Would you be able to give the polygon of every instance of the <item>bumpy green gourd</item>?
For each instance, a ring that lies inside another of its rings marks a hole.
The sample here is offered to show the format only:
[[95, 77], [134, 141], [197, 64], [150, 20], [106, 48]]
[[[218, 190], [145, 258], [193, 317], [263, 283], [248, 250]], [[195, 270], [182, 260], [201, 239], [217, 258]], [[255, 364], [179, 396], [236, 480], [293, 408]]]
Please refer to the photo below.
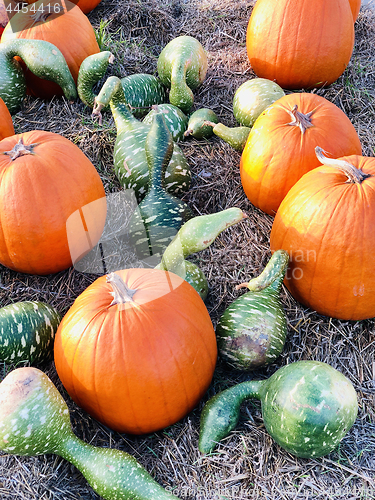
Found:
[[239, 208], [233, 207], [217, 213], [199, 216], [193, 218], [184, 223], [173, 240], [168, 246], [164, 252], [160, 263], [156, 267], [157, 269], [168, 270], [180, 276], [193, 286], [204, 301], [208, 293], [208, 282], [203, 272], [197, 265], [190, 261], [186, 260], [189, 255], [205, 249], [211, 244], [220, 233], [230, 226], [242, 220], [247, 217]]
[[12, 370], [0, 384], [0, 449], [6, 453], [24, 456], [33, 456], [50, 453], [57, 454], [73, 464], [84, 476], [95, 492], [106, 500], [170, 500], [176, 497], [168, 492], [154, 480], [151, 476], [130, 454], [116, 449], [95, 447], [80, 440], [72, 431], [68, 407], [53, 383], [41, 370], [31, 367], [25, 367]]
[[168, 43], [163, 49], [158, 58], [157, 65], [158, 74], [160, 79], [164, 85], [170, 88], [169, 99], [170, 103], [178, 107], [185, 113], [189, 113], [193, 105], [194, 99], [193, 91], [203, 82], [206, 76], [208, 63], [206, 53], [203, 47], [199, 41], [193, 37], [184, 35], [175, 38]]
[[207, 138], [211, 137], [213, 134], [213, 130], [214, 124], [218, 124], [218, 118], [215, 112], [208, 108], [201, 108], [192, 113], [189, 118], [188, 125], [187, 129], [184, 135], [187, 137], [190, 136], [194, 137], [198, 139]]
[[227, 436], [238, 424], [241, 404], [247, 399], [252, 398], [260, 399], [265, 427], [274, 440], [283, 448], [295, 456], [307, 458], [315, 458], [323, 456], [333, 451], [355, 422], [358, 410], [357, 396], [354, 387], [348, 378], [326, 363], [311, 360], [292, 363], [279, 369], [269, 379], [243, 382], [221, 392], [216, 395], [207, 402], [202, 411], [199, 441], [199, 448], [202, 453], [210, 453], [220, 440]]
[[250, 291], [236, 299], [224, 312], [217, 325], [216, 332], [219, 352], [222, 358], [235, 369], [242, 370], [252, 370], [274, 361], [280, 354], [284, 346], [287, 330], [287, 319], [279, 297], [280, 291], [289, 261], [288, 253], [283, 250], [279, 250], [273, 254], [267, 265], [261, 274], [249, 282], [238, 285], [237, 289], [247, 287]]
[[[127, 189], [133, 189], [138, 202], [144, 197], [148, 189], [149, 173], [145, 150], [145, 141], [151, 125], [139, 121], [131, 113], [124, 94], [120, 79], [114, 76], [107, 79], [95, 100], [95, 104], [92, 116], [101, 118], [101, 110], [109, 104], [114, 118], [117, 130], [117, 136], [114, 148], [114, 167], [115, 173], [121, 185]], [[178, 145], [174, 142], [172, 157], [165, 174], [164, 188], [171, 194], [182, 194], [188, 190], [191, 182], [191, 173], [185, 157]]]
[[[133, 115], [138, 118], [145, 116], [152, 105], [159, 104], [167, 102], [168, 98], [167, 90], [160, 80], [151, 74], [141, 73], [137, 73], [121, 78], [121, 84], [123, 88], [125, 98]], [[78, 94], [81, 100], [88, 106], [94, 108], [96, 95], [94, 91], [94, 86], [100, 79], [104, 77], [109, 64], [113, 64], [114, 56], [110, 51], [103, 51], [89, 56], [82, 62], [79, 71], [77, 85]]]
[[66, 98], [72, 102], [77, 96], [77, 91], [75, 83], [64, 57], [58, 48], [54, 45], [46, 41], [41, 40], [21, 39], [17, 39], [4, 42], [0, 44], [0, 97], [2, 98], [11, 114], [16, 113], [20, 108], [23, 100], [26, 95], [26, 83], [24, 74], [20, 64], [14, 57], [19, 56], [31, 72], [37, 76], [57, 83], [62, 89]]
[[36, 364], [52, 358], [54, 337], [61, 320], [60, 314], [51, 306], [42, 302], [30, 301], [20, 301], [0, 308], [0, 360], [9, 363], [18, 364], [16, 363], [27, 361], [32, 364]]
[[150, 256], [161, 255], [184, 223], [193, 216], [192, 212], [185, 202], [166, 192], [163, 188], [165, 173], [173, 152], [173, 140], [162, 113], [155, 106], [155, 112], [150, 130], [147, 135], [145, 143], [145, 151], [149, 169], [149, 187], [146, 195], [139, 205], [130, 222], [129, 231], [132, 243], [139, 258], [146, 258]]
[[[182, 139], [187, 128], [188, 122], [188, 117], [177, 107], [171, 104], [158, 104], [158, 110], [164, 114], [164, 118], [169, 129], [172, 135], [173, 140], [177, 142]], [[153, 108], [143, 119], [143, 123], [149, 124], [151, 125], [155, 111]]]
[[233, 127], [229, 127], [220, 122], [216, 124], [212, 122], [207, 121], [205, 124], [212, 127], [213, 134], [220, 138], [226, 142], [234, 149], [237, 151], [242, 152], [244, 148], [249, 134], [251, 129], [250, 127], [243, 126]]

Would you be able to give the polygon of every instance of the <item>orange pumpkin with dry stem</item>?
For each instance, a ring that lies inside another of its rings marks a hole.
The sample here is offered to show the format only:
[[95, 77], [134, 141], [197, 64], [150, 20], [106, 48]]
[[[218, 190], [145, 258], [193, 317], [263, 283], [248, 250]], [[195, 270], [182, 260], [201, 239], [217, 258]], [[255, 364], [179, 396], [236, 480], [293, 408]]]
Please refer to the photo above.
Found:
[[14, 127], [12, 118], [10, 113], [7, 107], [2, 99], [0, 97], [0, 141], [4, 138], [9, 136], [14, 135]]
[[135, 434], [143, 434], [153, 432], [173, 424], [189, 413], [198, 403], [208, 389], [214, 372], [217, 355], [216, 338], [210, 317], [202, 299], [192, 286], [173, 273], [155, 269], [125, 269], [99, 278], [86, 289], [76, 300], [61, 322], [55, 340], [55, 364], [60, 379], [73, 400], [95, 418], [113, 430]]

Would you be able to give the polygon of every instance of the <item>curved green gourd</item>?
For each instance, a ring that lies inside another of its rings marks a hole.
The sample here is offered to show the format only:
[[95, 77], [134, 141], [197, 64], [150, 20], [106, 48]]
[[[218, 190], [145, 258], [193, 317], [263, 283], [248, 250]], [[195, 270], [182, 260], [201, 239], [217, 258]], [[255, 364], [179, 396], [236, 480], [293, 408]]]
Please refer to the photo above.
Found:
[[237, 289], [247, 287], [250, 291], [239, 297], [225, 310], [216, 327], [216, 333], [219, 353], [224, 360], [235, 369], [247, 371], [255, 369], [272, 362], [279, 356], [284, 346], [287, 330], [287, 319], [279, 297], [280, 290], [282, 285], [289, 261], [288, 253], [283, 250], [279, 250], [273, 254], [267, 265], [261, 274], [249, 282], [236, 286]]
[[251, 129], [250, 127], [243, 126], [233, 127], [229, 127], [221, 123], [216, 124], [208, 121], [206, 124], [212, 127], [213, 134], [220, 138], [226, 142], [234, 149], [237, 151], [242, 152], [244, 148], [249, 134]]
[[15, 364], [21, 362], [27, 361], [32, 364], [36, 364], [52, 358], [54, 337], [61, 320], [60, 314], [51, 306], [42, 302], [30, 301], [20, 301], [0, 308], [0, 360], [9, 363]]
[[228, 435], [236, 426], [239, 420], [241, 403], [250, 398], [260, 398], [264, 423], [268, 432], [281, 447], [295, 456], [307, 458], [315, 458], [323, 456], [333, 451], [355, 422], [358, 410], [357, 396], [354, 387], [348, 378], [326, 363], [311, 360], [292, 363], [279, 369], [269, 378], [265, 380], [243, 382], [219, 393], [209, 400], [202, 410], [199, 446], [201, 452], [210, 453], [221, 439]]
[[[165, 103], [164, 105], [163, 103], [158, 105], [158, 110], [164, 114], [164, 118], [169, 129], [172, 135], [173, 140], [177, 142], [182, 139], [187, 128], [188, 122], [188, 117], [177, 107], [171, 104]], [[153, 108], [144, 118], [142, 122], [151, 125], [152, 123], [153, 117], [156, 111]]]
[[[145, 150], [145, 141], [151, 125], [139, 121], [131, 113], [124, 94], [121, 82], [118, 77], [112, 76], [107, 79], [95, 100], [93, 115], [101, 118], [101, 110], [109, 104], [117, 127], [117, 136], [114, 148], [114, 167], [115, 173], [121, 185], [127, 189], [134, 189], [138, 202], [144, 197], [148, 189], [149, 173]], [[164, 188], [171, 194], [181, 194], [189, 190], [191, 179], [191, 173], [185, 157], [178, 145], [174, 143], [172, 157], [165, 174]]]
[[131, 241], [139, 258], [146, 258], [150, 256], [161, 255], [184, 223], [194, 216], [187, 204], [178, 198], [166, 192], [163, 187], [165, 173], [173, 152], [173, 140], [162, 113], [158, 111], [156, 106], [152, 124], [145, 140], [145, 151], [149, 169], [149, 187], [146, 195], [139, 205], [137, 210], [130, 221], [129, 230]]
[[194, 96], [192, 91], [202, 84], [206, 76], [208, 63], [206, 53], [203, 47], [199, 41], [193, 37], [184, 35], [175, 38], [168, 43], [163, 49], [158, 57], [157, 66], [158, 74], [160, 79], [166, 87], [170, 88], [169, 99], [170, 103], [178, 107], [185, 113], [189, 113], [193, 105], [194, 100]]
[[201, 108], [192, 113], [189, 118], [187, 129], [185, 133], [185, 137], [191, 136], [199, 139], [212, 137], [213, 133], [213, 129], [214, 125], [218, 123], [218, 118], [215, 112], [208, 108]]
[[13, 58], [18, 55], [24, 62], [30, 71], [38, 77], [52, 81], [58, 84], [62, 89], [66, 98], [72, 102], [77, 96], [77, 92], [75, 83], [64, 57], [58, 48], [54, 45], [46, 41], [26, 39], [17, 39], [4, 42], [0, 44], [0, 97], [2, 98], [11, 114], [16, 113], [20, 108], [23, 100], [26, 95], [26, 84], [24, 74], [18, 61]]
[[33, 456], [50, 453], [57, 454], [74, 465], [84, 476], [95, 492], [106, 500], [170, 500], [176, 497], [168, 492], [154, 480], [151, 476], [131, 455], [117, 449], [101, 448], [88, 444], [78, 438], [72, 431], [68, 407], [51, 380], [39, 368], [25, 367], [12, 370], [0, 384], [0, 448], [3, 452], [23, 456]]
[[[133, 115], [138, 118], [145, 116], [152, 105], [159, 104], [167, 102], [168, 98], [167, 90], [160, 80], [151, 74], [141, 73], [137, 73], [121, 78], [121, 84], [123, 88], [125, 98]], [[88, 56], [82, 63], [79, 70], [77, 85], [78, 94], [81, 100], [88, 106], [94, 108], [96, 95], [94, 91], [94, 86], [100, 79], [104, 77], [109, 64], [113, 64], [114, 56], [110, 51], [104, 51]]]
[[198, 216], [191, 219], [184, 223], [173, 240], [164, 251], [161, 261], [156, 267], [157, 269], [168, 270], [180, 276], [192, 285], [200, 295], [203, 300], [207, 297], [208, 291], [208, 285], [206, 277], [200, 268], [192, 262], [185, 259], [190, 255], [205, 249], [211, 244], [220, 233], [230, 226], [237, 223], [247, 217], [239, 208], [234, 207], [212, 214]]

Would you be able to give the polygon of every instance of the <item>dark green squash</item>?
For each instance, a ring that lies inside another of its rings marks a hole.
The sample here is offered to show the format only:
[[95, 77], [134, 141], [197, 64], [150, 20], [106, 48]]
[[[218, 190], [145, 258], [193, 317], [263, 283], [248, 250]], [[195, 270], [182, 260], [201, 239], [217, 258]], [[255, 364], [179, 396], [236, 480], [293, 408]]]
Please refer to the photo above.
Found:
[[30, 301], [21, 301], [4, 306], [0, 310], [0, 360], [9, 363], [16, 364], [20, 362], [28, 362], [31, 364], [36, 364], [52, 358], [54, 338], [61, 319], [60, 314], [51, 306], [42, 302]]
[[207, 453], [212, 451], [220, 440], [227, 436], [238, 424], [241, 404], [247, 399], [256, 398], [261, 400], [263, 420], [267, 431], [280, 446], [295, 456], [307, 458], [315, 458], [323, 456], [334, 450], [355, 422], [358, 410], [357, 396], [351, 381], [340, 372], [323, 362], [309, 360], [295, 362], [280, 368], [267, 380], [252, 380], [238, 384], [217, 394], [207, 402], [202, 411], [199, 441], [200, 452]]

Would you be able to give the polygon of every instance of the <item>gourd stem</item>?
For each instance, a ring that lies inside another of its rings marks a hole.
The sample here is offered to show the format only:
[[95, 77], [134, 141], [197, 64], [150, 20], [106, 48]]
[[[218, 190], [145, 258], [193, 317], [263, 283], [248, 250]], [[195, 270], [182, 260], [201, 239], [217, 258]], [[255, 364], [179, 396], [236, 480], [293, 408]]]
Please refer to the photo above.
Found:
[[298, 126], [303, 134], [305, 133], [306, 129], [314, 126], [312, 122], [311, 121], [311, 115], [313, 114], [314, 110], [306, 114], [304, 114], [298, 111], [298, 106], [296, 105], [291, 109], [293, 110], [287, 110], [288, 112], [291, 116], [293, 120], [287, 125], [294, 126]]
[[219, 441], [225, 437], [237, 426], [240, 416], [240, 409], [243, 402], [250, 398], [262, 399], [268, 379], [264, 380], [250, 381], [243, 382], [221, 392], [212, 397], [205, 405], [202, 411], [200, 423], [199, 450], [203, 453], [207, 453], [211, 452]]
[[289, 261], [289, 254], [284, 250], [279, 250], [274, 253], [261, 274], [255, 278], [246, 283], [242, 283], [236, 286], [236, 290], [246, 287], [251, 291], [259, 291], [267, 288], [273, 291], [279, 291], [281, 287]]
[[106, 276], [106, 281], [111, 284], [113, 290], [112, 294], [114, 298], [110, 305], [111, 306], [117, 304], [124, 303], [133, 302], [133, 297], [137, 291], [136, 289], [130, 289], [119, 275], [113, 272]]
[[344, 160], [328, 158], [322, 153], [326, 152], [321, 148], [317, 146], [315, 149], [315, 152], [318, 159], [322, 164], [335, 167], [342, 171], [348, 178], [351, 183], [362, 183], [364, 179], [370, 177], [370, 174], [367, 174], [356, 168], [355, 166]]

